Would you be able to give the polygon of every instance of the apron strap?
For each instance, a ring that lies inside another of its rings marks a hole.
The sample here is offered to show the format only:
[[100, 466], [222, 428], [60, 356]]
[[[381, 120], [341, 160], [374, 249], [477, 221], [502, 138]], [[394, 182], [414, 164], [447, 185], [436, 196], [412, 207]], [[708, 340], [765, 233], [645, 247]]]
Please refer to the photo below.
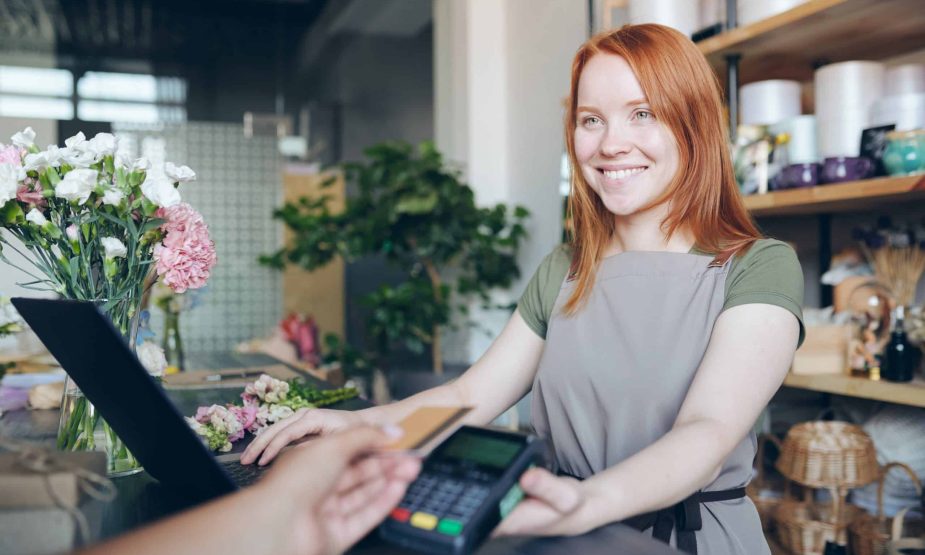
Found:
[[[673, 506], [629, 518], [621, 522], [641, 531], [653, 527], [653, 537], [661, 542], [669, 544], [672, 530], [676, 530], [677, 547], [680, 551], [693, 555], [698, 555], [695, 532], [702, 529], [702, 521], [700, 507], [701, 503], [739, 499], [746, 496], [745, 486], [731, 489], [717, 491], [697, 492]], [[569, 476], [582, 481], [582, 478], [560, 471], [560, 475]]]
[[677, 547], [680, 551], [693, 555], [698, 554], [695, 532], [702, 529], [702, 521], [700, 507], [701, 503], [739, 499], [745, 497], [745, 487], [716, 491], [698, 492], [671, 507], [633, 517], [623, 522], [640, 531], [653, 527], [653, 537], [664, 543], [669, 543], [672, 529], [676, 530]]

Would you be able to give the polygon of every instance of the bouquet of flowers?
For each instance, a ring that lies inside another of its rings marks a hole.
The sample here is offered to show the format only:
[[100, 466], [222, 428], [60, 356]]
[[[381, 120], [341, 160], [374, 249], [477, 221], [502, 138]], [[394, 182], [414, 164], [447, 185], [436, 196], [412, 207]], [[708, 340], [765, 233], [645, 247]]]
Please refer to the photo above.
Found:
[[[177, 186], [196, 179], [196, 174], [188, 167], [167, 163], [161, 171], [154, 172], [146, 158], [131, 160], [117, 153], [117, 137], [103, 132], [88, 140], [81, 132], [67, 139], [63, 148], [51, 144], [44, 152], [34, 144], [35, 134], [30, 127], [13, 136], [11, 145], [0, 144], [0, 224], [18, 243], [0, 235], [0, 260], [18, 268], [32, 279], [20, 285], [26, 288], [55, 292], [66, 298], [95, 302], [134, 348], [138, 312], [146, 277], [153, 272], [169, 287], [179, 292], [204, 286], [216, 261], [215, 249], [201, 215], [182, 201]], [[58, 443], [59, 448], [70, 450], [94, 449], [94, 429], [100, 420], [84, 398], [71, 387], [66, 387]], [[3, 253], [3, 249], [15, 250], [28, 261], [29, 268], [17, 267]], [[160, 368], [160, 360], [150, 347], [139, 348], [150, 368]], [[114, 468], [112, 442], [120, 443], [104, 423], [112, 473]], [[121, 466], [139, 468], [133, 458]], [[122, 446], [116, 448], [116, 458], [127, 453]]]
[[214, 405], [199, 408], [194, 416], [185, 418], [191, 427], [203, 440], [211, 450], [226, 452], [231, 450], [233, 443], [243, 438], [246, 432], [259, 434], [267, 427], [291, 415], [297, 410], [303, 408], [317, 408], [355, 397], [358, 392], [353, 388], [346, 388], [330, 390], [322, 390], [306, 385], [300, 380], [281, 381], [263, 373], [255, 382], [247, 385], [241, 396], [243, 405]]

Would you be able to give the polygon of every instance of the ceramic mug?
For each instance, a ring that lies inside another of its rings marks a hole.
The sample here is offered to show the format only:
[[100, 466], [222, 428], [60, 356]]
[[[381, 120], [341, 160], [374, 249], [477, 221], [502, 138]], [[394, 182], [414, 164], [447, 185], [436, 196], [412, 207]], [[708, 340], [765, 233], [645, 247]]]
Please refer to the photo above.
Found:
[[894, 176], [915, 174], [925, 172], [925, 130], [917, 130], [913, 131], [903, 131], [891, 132], [886, 135], [887, 143], [883, 156], [883, 162], [889, 174]]
[[821, 183], [833, 183], [853, 181], [865, 179], [873, 175], [874, 166], [873, 161], [866, 157], [830, 157], [825, 159], [822, 169]]
[[811, 187], [819, 184], [819, 175], [820, 165], [817, 163], [802, 163], [800, 164], [792, 164], [783, 168], [777, 176], [778, 188], [783, 189]]

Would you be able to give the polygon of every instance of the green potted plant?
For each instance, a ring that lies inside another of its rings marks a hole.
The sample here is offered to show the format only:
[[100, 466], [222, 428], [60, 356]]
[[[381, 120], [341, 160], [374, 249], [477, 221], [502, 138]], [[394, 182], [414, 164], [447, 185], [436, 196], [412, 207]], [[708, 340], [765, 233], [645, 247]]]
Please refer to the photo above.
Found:
[[459, 313], [465, 321], [471, 298], [490, 305], [489, 290], [508, 286], [520, 275], [516, 259], [520, 244], [526, 233], [523, 223], [529, 211], [519, 206], [510, 211], [503, 203], [492, 207], [477, 207], [472, 189], [461, 180], [460, 172], [447, 166], [432, 143], [424, 142], [416, 149], [405, 143], [384, 143], [367, 148], [364, 161], [340, 165], [346, 179], [355, 186], [355, 193], [347, 199], [345, 209], [334, 214], [329, 208], [329, 196], [304, 197], [273, 212], [292, 233], [293, 239], [285, 248], [261, 258], [261, 263], [281, 269], [289, 263], [311, 270], [320, 268], [339, 255], [348, 261], [371, 255], [380, 255], [404, 272], [406, 280], [394, 286], [384, 284], [361, 300], [368, 313], [364, 323], [368, 347], [363, 353], [331, 336], [324, 340], [335, 356], [346, 356], [345, 373], [373, 368], [387, 370], [389, 356], [399, 345], [419, 354], [430, 346], [434, 371], [443, 374], [440, 332]]

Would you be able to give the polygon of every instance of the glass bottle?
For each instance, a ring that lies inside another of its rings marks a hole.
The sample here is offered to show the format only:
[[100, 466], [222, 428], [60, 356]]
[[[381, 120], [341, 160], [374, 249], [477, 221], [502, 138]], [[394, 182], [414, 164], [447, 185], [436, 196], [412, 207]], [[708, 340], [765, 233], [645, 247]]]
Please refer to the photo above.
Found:
[[890, 337], [890, 341], [885, 350], [885, 366], [882, 373], [884, 379], [894, 382], [908, 382], [912, 380], [914, 371], [919, 359], [919, 352], [908, 340], [904, 327], [904, 307], [900, 306], [896, 308], [895, 325]]

